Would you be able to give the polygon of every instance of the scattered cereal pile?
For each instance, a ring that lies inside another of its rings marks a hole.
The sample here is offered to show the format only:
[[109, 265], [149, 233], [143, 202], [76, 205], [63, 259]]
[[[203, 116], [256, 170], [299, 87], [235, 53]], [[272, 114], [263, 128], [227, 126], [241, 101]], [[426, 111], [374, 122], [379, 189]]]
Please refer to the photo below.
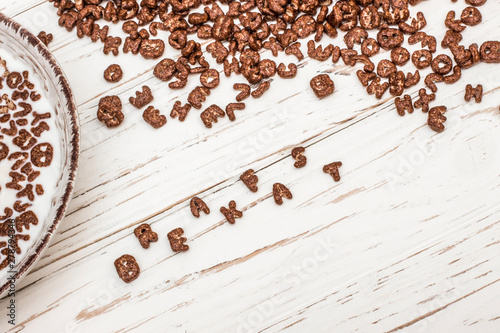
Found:
[[[424, 78], [425, 88], [420, 89], [418, 98], [414, 102], [409, 95], [396, 98], [395, 104], [398, 114], [411, 113], [417, 107], [428, 114], [428, 124], [435, 132], [444, 130], [444, 106], [429, 107], [434, 100], [438, 82], [452, 84], [460, 79], [462, 69], [468, 68], [481, 61], [491, 63], [500, 63], [500, 41], [485, 42], [480, 48], [476, 43], [468, 47], [461, 45], [461, 33], [466, 27], [481, 24], [482, 16], [478, 8], [487, 0], [464, 0], [468, 5], [457, 19], [454, 11], [449, 12], [444, 21], [447, 31], [440, 45], [451, 50], [454, 60], [444, 54], [434, 56], [438, 40], [422, 31], [426, 24], [425, 15], [419, 11], [410, 20], [410, 8], [422, 0], [352, 0], [348, 1], [282, 0], [215, 1], [211, 0], [114, 0], [110, 1], [92, 0], [49, 0], [58, 8], [59, 24], [69, 31], [75, 30], [79, 38], [87, 37], [104, 43], [103, 53], [118, 55], [120, 51], [139, 54], [146, 59], [159, 59], [164, 55], [165, 41], [156, 37], [159, 30], [169, 31], [168, 43], [180, 52], [177, 60], [163, 58], [153, 72], [157, 78], [168, 83], [169, 89], [182, 89], [193, 74], [200, 74], [200, 85], [190, 92], [187, 103], [176, 102], [169, 116], [184, 121], [191, 108], [201, 109], [207, 95], [219, 85], [219, 72], [211, 68], [205, 57], [209, 55], [224, 66], [224, 75], [240, 74], [252, 85], [258, 85], [254, 91], [245, 83], [235, 84], [233, 89], [242, 91], [235, 100], [239, 103], [231, 103], [224, 108], [216, 105], [209, 106], [199, 115], [207, 128], [226, 114], [232, 122], [236, 119], [234, 111], [245, 109], [242, 100], [249, 96], [258, 98], [270, 88], [268, 79], [276, 74], [283, 78], [294, 78], [297, 71], [297, 64], [276, 64], [272, 59], [261, 59], [260, 51], [267, 48], [275, 57], [280, 52], [295, 56], [299, 62], [304, 58], [299, 40], [307, 38], [307, 55], [314, 60], [338, 62], [341, 57], [344, 64], [353, 66], [360, 62], [365, 66], [356, 73], [367, 92], [380, 100], [388, 89], [391, 95], [402, 96], [406, 89], [419, 83], [421, 70], [430, 66], [433, 71]], [[118, 126], [124, 119], [121, 102], [116, 96], [104, 97], [99, 104], [98, 118], [110, 127]], [[312, 79], [310, 85], [317, 97], [322, 98], [334, 93], [334, 83], [326, 73]], [[145, 120], [155, 128], [163, 127], [167, 120], [152, 105], [143, 114]], [[97, 24], [100, 20], [122, 25], [122, 30], [128, 35], [124, 41], [119, 37], [108, 36], [110, 26]], [[323, 40], [323, 36], [336, 37], [341, 31], [346, 48], [330, 45], [315, 45]], [[147, 87], [133, 100], [138, 108], [144, 107], [154, 99]], [[105, 79], [111, 82], [118, 82], [123, 74], [118, 65], [112, 65], [105, 73]], [[390, 57], [375, 64], [371, 59], [381, 49], [390, 50]], [[414, 73], [404, 73], [397, 68], [411, 60], [417, 69]], [[406, 34], [410, 45], [421, 43], [422, 49], [411, 53], [403, 46]], [[195, 41], [194, 34], [197, 40], [211, 40], [203, 53], [200, 43]], [[480, 99], [480, 87], [472, 92], [478, 103]], [[369, 38], [368, 31], [376, 31], [376, 38]], [[353, 47], [360, 43], [360, 54]], [[43, 38], [48, 42], [50, 38], [44, 34]]]

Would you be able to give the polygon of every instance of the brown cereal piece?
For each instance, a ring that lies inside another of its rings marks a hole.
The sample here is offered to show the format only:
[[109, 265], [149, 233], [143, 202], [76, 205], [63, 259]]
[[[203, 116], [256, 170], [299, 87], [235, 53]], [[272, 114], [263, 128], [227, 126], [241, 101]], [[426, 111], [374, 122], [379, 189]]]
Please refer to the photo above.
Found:
[[455, 32], [459, 33], [466, 29], [466, 26], [463, 26], [461, 20], [454, 19], [456, 14], [455, 11], [449, 11], [446, 17], [445, 22], [445, 26], [449, 29]]
[[23, 77], [22, 77], [21, 73], [17, 72], [12, 72], [7, 75], [6, 82], [7, 86], [12, 89], [16, 89], [20, 86], [23, 81]]
[[36, 126], [39, 121], [42, 120], [51, 118], [51, 116], [50, 112], [45, 113], [43, 114], [39, 114], [39, 113], [35, 111], [34, 110], [32, 114], [34, 118], [31, 124], [32, 126]]
[[263, 81], [251, 94], [251, 96], [254, 98], [260, 98], [270, 87], [270, 82], [268, 81]]
[[429, 103], [435, 100], [436, 96], [434, 93], [428, 95], [425, 88], [423, 88], [419, 90], [419, 98], [415, 101], [414, 106], [416, 108], [422, 108], [422, 112], [427, 113], [429, 110]]
[[428, 126], [433, 130], [439, 133], [443, 131], [445, 128], [443, 123], [448, 119], [443, 115], [447, 110], [446, 106], [438, 106], [430, 109], [428, 113]]
[[340, 51], [342, 59], [345, 65], [354, 66], [355, 64], [355, 60], [352, 58], [358, 55], [357, 51], [350, 49], [346, 49], [341, 49]]
[[11, 170], [16, 170], [20, 168], [26, 161], [29, 157], [29, 153], [25, 152], [13, 152], [8, 158], [9, 161], [16, 160], [16, 161], [12, 167], [11, 166]]
[[162, 40], [158, 39], [146, 39], [141, 41], [139, 52], [145, 59], [156, 59], [160, 57], [164, 54], [165, 47], [165, 43]]
[[362, 42], [361, 47], [361, 53], [366, 56], [371, 57], [375, 55], [380, 51], [380, 47], [378, 43], [375, 39], [371, 38], [367, 38]]
[[251, 192], [257, 192], [258, 188], [257, 184], [259, 179], [257, 175], [254, 174], [254, 169], [250, 169], [246, 171], [240, 176], [240, 179], [247, 187]]
[[136, 91], [136, 97], [130, 97], [129, 100], [130, 104], [134, 106], [139, 109], [140, 109], [148, 104], [153, 101], [154, 97], [153, 97], [151, 89], [147, 86], [143, 86], [142, 88], [142, 92], [140, 91]]
[[212, 37], [218, 41], [228, 40], [233, 33], [234, 26], [234, 22], [232, 18], [226, 15], [219, 15], [215, 20], [215, 21], [212, 27]]
[[29, 81], [29, 72], [27, 71], [23, 71], [22, 74], [24, 80], [22, 84], [18, 87], [18, 90], [29, 89], [29, 90], [33, 90], [35, 87], [33, 83]]
[[425, 18], [422, 12], [418, 12], [415, 18], [412, 19], [411, 24], [409, 24], [405, 22], [400, 22], [398, 26], [400, 30], [404, 32], [404, 33], [413, 34], [422, 29], [426, 26], [427, 23]]
[[45, 31], [41, 31], [38, 35], [37, 37], [47, 46], [49, 45], [49, 43], [53, 41], [53, 36], [50, 32], [48, 35]]
[[20, 91], [16, 90], [12, 95], [12, 100], [14, 101], [18, 101], [16, 100], [21, 99], [25, 101], [29, 98], [30, 94], [27, 90]]
[[293, 63], [288, 64], [288, 71], [283, 63], [280, 63], [277, 69], [277, 71], [278, 75], [282, 78], [288, 79], [289, 78], [293, 78], [296, 76], [297, 70], [297, 66]]
[[391, 61], [386, 59], [383, 59], [378, 63], [377, 68], [377, 75], [383, 78], [387, 78], [392, 74], [397, 72], [397, 68], [395, 64]]
[[402, 32], [398, 29], [390, 28], [383, 28], [378, 32], [377, 37], [377, 41], [380, 46], [384, 49], [389, 50], [398, 47], [402, 45], [404, 41], [404, 37]]
[[22, 190], [22, 186], [18, 183], [25, 181], [26, 179], [27, 178], [23, 175], [19, 173], [15, 172], [9, 172], [9, 175], [12, 179], [13, 180], [7, 183], [6, 182], [6, 187], [11, 189], [19, 191]]
[[231, 62], [228, 62], [230, 61], [226, 59], [225, 58], [223, 68], [224, 66], [224, 73], [226, 77], [229, 77], [233, 71], [235, 74], [239, 74], [240, 72], [239, 61], [235, 58], [233, 57]]
[[35, 187], [35, 192], [38, 193], [36, 194], [40, 196], [44, 194], [44, 190], [42, 185], [38, 184]]
[[8, 157], [9, 153], [9, 149], [7, 145], [5, 143], [1, 142], [0, 143], [0, 161]]
[[500, 41], [487, 41], [482, 44], [480, 50], [480, 58], [483, 62], [488, 63], [500, 63]]
[[114, 261], [114, 265], [118, 275], [125, 283], [129, 283], [135, 280], [139, 276], [140, 272], [140, 268], [136, 260], [132, 255], [125, 254], [118, 258]]
[[191, 106], [199, 110], [202, 106], [202, 102], [206, 101], [206, 96], [210, 95], [211, 92], [209, 88], [200, 86], [197, 86], [189, 93], [187, 101], [189, 102]]
[[430, 51], [423, 49], [422, 50], [418, 50], [413, 53], [412, 56], [412, 61], [417, 68], [419, 69], [423, 69], [431, 65], [433, 59], [432, 54]]
[[447, 84], [452, 84], [457, 82], [461, 77], [461, 67], [459, 66], [455, 66], [453, 69], [453, 74], [447, 75], [449, 76], [444, 76], [444, 82]]
[[124, 115], [122, 111], [122, 104], [120, 98], [117, 96], [107, 96], [100, 99], [97, 114], [98, 120], [105, 123], [105, 125], [109, 128], [117, 127], [122, 123], [124, 119]]
[[373, 72], [375, 68], [375, 67], [374, 63], [370, 60], [368, 56], [364, 55], [356, 55], [351, 58], [353, 63], [355, 64], [360, 62], [364, 64], [365, 66], [363, 67], [364, 71], [369, 72]]
[[167, 118], [163, 115], [160, 114], [160, 111], [153, 106], [149, 106], [143, 113], [143, 119], [154, 128], [157, 129], [163, 127], [167, 122]]
[[445, 48], [449, 47], [451, 45], [458, 45], [458, 44], [462, 39], [463, 38], [461, 34], [452, 30], [447, 30], [441, 44], [442, 47]]
[[375, 94], [376, 99], [381, 99], [389, 87], [389, 83], [387, 82], [381, 83], [381, 79], [378, 77], [373, 80], [369, 84], [366, 89], [367, 93], [371, 95]]
[[173, 252], [184, 252], [188, 250], [189, 246], [185, 244], [184, 243], [188, 240], [184, 237], [182, 237], [184, 231], [183, 229], [179, 227], [171, 231], [167, 234], [171, 248]]
[[278, 52], [280, 52], [284, 50], [283, 46], [278, 42], [277, 41], [275, 37], [272, 37], [268, 39], [270, 40], [264, 42], [263, 44], [263, 48], [270, 50], [273, 56], [276, 57], [278, 56]]
[[419, 42], [420, 42], [422, 47], [428, 47], [429, 51], [433, 53], [434, 52], [436, 51], [437, 43], [436, 39], [434, 36], [430, 36], [425, 33], [426, 32], [419, 31], [411, 35], [408, 39], [408, 44], [413, 45]]
[[[0, 215], [0, 221], [4, 221], [12, 217], [13, 213], [12, 209], [8, 208], [5, 208], [4, 211], [4, 215]], [[7, 233], [1, 233], [0, 231], [0, 236], [7, 236]]]
[[217, 70], [213, 69], [208, 69], [202, 73], [200, 77], [200, 81], [203, 86], [211, 89], [216, 88], [219, 84], [220, 80], [219, 79], [219, 73]]
[[403, 72], [399, 71], [398, 72], [391, 74], [388, 79], [389, 83], [389, 91], [392, 95], [397, 96], [401, 95], [404, 91], [405, 81], [405, 76]]
[[293, 196], [290, 190], [284, 185], [280, 183], [275, 183], [273, 186], [273, 194], [274, 200], [277, 205], [281, 205], [283, 204], [283, 200], [282, 198], [284, 197], [289, 200], [293, 198]]
[[13, 136], [17, 135], [18, 131], [17, 128], [16, 123], [14, 120], [10, 120], [9, 123], [10, 128], [2, 128], [1, 133], [5, 134], [9, 136]]
[[23, 189], [16, 194], [16, 197], [19, 198], [26, 197], [31, 201], [33, 201], [35, 198], [33, 191], [33, 185], [31, 184], [27, 184], [24, 189]]
[[453, 65], [453, 63], [452, 59], [448, 56], [444, 54], [440, 54], [433, 59], [431, 63], [431, 67], [434, 72], [438, 74], [445, 75], [449, 73], [452, 69]]
[[108, 82], [113, 83], [119, 82], [122, 78], [123, 76], [123, 72], [121, 68], [118, 64], [112, 64], [105, 70], [103, 75], [104, 79]]
[[472, 100], [472, 98], [474, 98], [476, 103], [481, 103], [483, 94], [483, 86], [480, 84], [475, 87], [477, 88], [473, 88], [471, 84], [467, 84], [464, 98], [466, 102], [468, 102]]
[[241, 83], [237, 83], [233, 85], [233, 89], [235, 90], [239, 90], [242, 92], [237, 95], [236, 100], [238, 102], [240, 102], [249, 96], [250, 96], [251, 87], [247, 84]]
[[[50, 129], [50, 128], [46, 122], [42, 121], [38, 126], [31, 128], [31, 131], [35, 137], [40, 137], [43, 132], [45, 131], [49, 131]], [[26, 121], [25, 125], [27, 125], [28, 121], [25, 119], [21, 119], [19, 120], [24, 120]], [[19, 125], [19, 121], [18, 119], [18, 123]]]
[[25, 117], [32, 112], [32, 106], [29, 104], [22, 102], [21, 101], [18, 105], [24, 109], [22, 110], [17, 112], [12, 115], [16, 118], [19, 117]]
[[41, 143], [37, 145], [31, 150], [31, 161], [35, 166], [40, 168], [42, 167], [46, 167], [50, 166], [51, 163], [53, 158], [53, 148], [51, 144], [49, 143]]
[[294, 55], [297, 59], [299, 61], [303, 60], [304, 57], [303, 54], [300, 49], [301, 44], [299, 41], [288, 46], [285, 50], [285, 54], [288, 55]]
[[337, 63], [339, 60], [341, 56], [341, 49], [337, 46], [335, 46], [332, 52], [332, 63]]
[[394, 64], [398, 66], [403, 66], [408, 62], [410, 58], [410, 54], [408, 50], [402, 47], [397, 47], [391, 50], [391, 59]]
[[18, 216], [15, 220], [15, 227], [17, 231], [17, 232], [21, 232], [25, 229], [29, 230], [30, 229], [30, 225], [38, 225], [39, 220], [38, 219], [35, 213], [31, 211], [25, 211], [25, 212]]
[[162, 81], [169, 81], [175, 74], [177, 70], [176, 69], [176, 63], [174, 60], [166, 58], [161, 61], [155, 66], [153, 74], [156, 77]]
[[315, 41], [311, 40], [307, 43], [308, 51], [307, 53], [310, 58], [320, 61], [326, 61], [331, 56], [334, 49], [334, 47], [331, 43], [324, 48], [324, 50], [322, 45], [315, 46]]
[[22, 204], [20, 200], [18, 200], [14, 203], [13, 208], [16, 212], [21, 212], [27, 211], [25, 210], [31, 206], [31, 204], [29, 203]]
[[193, 197], [190, 202], [190, 209], [194, 217], [199, 218], [200, 216], [200, 211], [203, 211], [206, 215], [210, 214], [210, 210], [206, 203], [201, 199], [198, 197]]
[[229, 54], [229, 52], [225, 46], [219, 41], [216, 41], [209, 44], [208, 44], [206, 49], [209, 54], [215, 59], [218, 64], [222, 64], [225, 61]]
[[[379, 27], [381, 22], [381, 19], [382, 15], [377, 11], [377, 7], [373, 6], [370, 5], [363, 8], [359, 15], [359, 21], [362, 28], [369, 30], [374, 29]], [[342, 15], [341, 12], [340, 15]]]
[[226, 107], [226, 113], [228, 116], [230, 121], [235, 121], [236, 119], [234, 112], [234, 110], [243, 110], [245, 107], [245, 103], [241, 103], [229, 103]]
[[462, 23], [468, 26], [473, 26], [477, 25], [482, 22], [482, 17], [481, 13], [477, 8], [468, 6], [470, 7], [464, 8], [461, 14], [461, 19], [460, 19]]
[[307, 158], [304, 156], [305, 148], [303, 147], [296, 147], [292, 149], [291, 156], [297, 161], [294, 163], [294, 167], [297, 168], [301, 168], [305, 166], [307, 162]]
[[229, 208], [223, 207], [220, 208], [220, 212], [223, 214], [226, 219], [230, 224], [234, 224], [236, 218], [240, 218], [244, 215], [243, 214], [242, 212], [236, 209], [236, 202], [233, 200], [229, 202]]
[[318, 98], [321, 99], [332, 94], [333, 93], [335, 88], [334, 83], [327, 74], [320, 74], [311, 79], [310, 84], [310, 86], [313, 91]]
[[29, 162], [28, 162], [21, 167], [20, 171], [27, 176], [27, 178], [29, 182], [33, 182], [40, 174], [40, 172], [32, 169], [32, 164]]
[[34, 91], [33, 90], [30, 94], [30, 97], [33, 102], [35, 102], [41, 99], [41, 94], [38, 94]]
[[104, 54], [109, 55], [107, 54], [112, 53], [116, 57], [119, 53], [119, 48], [122, 42], [122, 40], [120, 37], [116, 37], [108, 36], [105, 41], [104, 44], [104, 48], [103, 50]]
[[340, 181], [341, 177], [340, 176], [339, 169], [342, 165], [342, 162], [338, 161], [339, 162], [335, 162], [325, 165], [323, 168], [323, 172], [329, 174], [334, 180], [336, 182]]
[[417, 69], [413, 75], [411, 72], [407, 73], [405, 81], [405, 88], [408, 88], [415, 85], [419, 83], [420, 79], [420, 74], [418, 70]]
[[268, 78], [273, 77], [276, 73], [276, 63], [273, 61], [268, 59], [264, 59], [259, 62], [259, 72], [263, 77], [264, 78]]
[[343, 38], [345, 44], [349, 49], [353, 48], [355, 43], [357, 44], [361, 44], [363, 39], [367, 39], [368, 35], [367, 31], [361, 27], [354, 27], [345, 34]]
[[395, 100], [395, 105], [397, 112], [400, 116], [404, 116], [406, 114], [404, 113], [412, 114], [414, 110], [412, 100], [410, 96], [411, 95], [404, 95], [403, 99], [402, 99], [398, 96]]
[[424, 81], [424, 82], [429, 89], [434, 93], [437, 92], [437, 87], [435, 84], [435, 82], [442, 82], [444, 81], [444, 77], [440, 74], [434, 73], [429, 73], [426, 77]]
[[191, 108], [191, 104], [185, 104], [183, 107], [180, 101], [175, 101], [174, 105], [170, 114], [170, 117], [173, 118], [178, 117], [179, 121], [183, 122]]
[[125, 40], [123, 47], [123, 51], [124, 53], [128, 53], [130, 52], [135, 55], [136, 55], [139, 53], [141, 42], [142, 44], [142, 39], [138, 38], [137, 39], [133, 39], [129, 37], [126, 37]]
[[200, 114], [200, 118], [201, 118], [205, 127], [210, 128], [212, 127], [212, 122], [218, 123], [218, 120], [216, 120], [220, 117], [224, 117], [225, 113], [219, 106], [215, 105], [211, 105]]
[[151, 226], [147, 223], [143, 223], [134, 229], [134, 234], [137, 238], [139, 240], [140, 244], [144, 249], [148, 249], [150, 247], [150, 243], [153, 242], [157, 242], [158, 240], [158, 234], [152, 230]]
[[368, 73], [362, 70], [358, 70], [356, 73], [359, 80], [364, 87], [368, 86], [370, 82], [370, 81], [374, 80], [377, 76], [377, 74], [373, 73], [374, 72]]
[[17, 146], [23, 150], [28, 150], [32, 148], [37, 143], [37, 139], [32, 136], [29, 132], [24, 129], [21, 129], [18, 134], [18, 136], [13, 139], [13, 143]]
[[302, 15], [293, 22], [292, 27], [292, 31], [296, 33], [299, 38], [304, 38], [310, 35], [316, 31], [316, 22], [312, 16], [310, 15]]
[[101, 28], [98, 24], [94, 24], [92, 31], [92, 33], [90, 36], [92, 42], [96, 42], [99, 40], [104, 43], [108, 35], [109, 30], [109, 26], [107, 25], [106, 25]]

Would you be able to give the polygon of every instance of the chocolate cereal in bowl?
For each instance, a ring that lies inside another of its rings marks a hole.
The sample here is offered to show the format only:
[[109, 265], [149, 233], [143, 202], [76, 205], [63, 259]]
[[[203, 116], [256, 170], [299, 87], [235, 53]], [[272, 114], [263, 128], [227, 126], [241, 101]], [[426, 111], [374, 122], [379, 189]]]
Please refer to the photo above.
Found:
[[79, 129], [75, 103], [68, 83], [58, 64], [42, 42], [31, 33], [0, 13], [0, 295], [10, 289], [34, 264], [48, 244], [63, 216], [72, 193], [78, 163], [79, 147]]

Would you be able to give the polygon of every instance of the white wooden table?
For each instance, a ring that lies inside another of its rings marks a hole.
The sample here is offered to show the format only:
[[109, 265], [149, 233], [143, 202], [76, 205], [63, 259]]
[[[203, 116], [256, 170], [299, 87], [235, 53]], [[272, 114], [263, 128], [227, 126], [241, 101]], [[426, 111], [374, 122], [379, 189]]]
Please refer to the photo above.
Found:
[[[448, 105], [446, 130], [438, 135], [426, 126], [426, 115], [419, 110], [399, 118], [388, 92], [380, 102], [363, 91], [352, 68], [304, 59], [295, 80], [286, 81], [276, 76], [263, 98], [251, 100], [233, 123], [224, 118], [211, 129], [205, 129], [194, 109], [183, 124], [170, 117], [166, 126], [156, 131], [142, 120], [142, 112], [128, 105], [128, 98], [145, 83], [151, 87], [155, 96], [154, 105], [167, 115], [177, 98], [185, 102], [189, 89], [173, 92], [151, 74], [155, 63], [130, 54], [117, 57], [102, 55], [101, 46], [58, 27], [55, 9], [45, 0], [13, 0], [0, 2], [0, 10], [36, 33], [42, 30], [55, 34], [50, 47], [71, 81], [79, 108], [82, 136], [81, 162], [75, 192], [66, 216], [46, 253], [17, 287], [17, 327], [11, 327], [2, 319], [0, 330], [12, 332], [234, 332], [500, 332], [500, 66], [481, 64], [463, 72], [462, 80], [452, 86], [439, 84], [436, 105]], [[465, 30], [463, 44], [500, 39], [500, 0], [490, 0], [481, 8], [484, 23]], [[466, 4], [461, 0], [456, 3], [429, 1], [417, 5], [429, 21], [425, 31], [440, 38], [444, 35], [444, 18], [450, 7], [460, 13]], [[118, 94], [124, 103], [125, 123], [111, 131], [96, 120], [96, 107], [101, 96]], [[135, 255], [142, 269], [140, 277], [129, 285], [122, 282], [117, 275], [112, 262], [124, 253]], [[335, 94], [319, 102], [309, 87], [309, 80], [319, 72], [329, 72], [336, 85]], [[233, 76], [222, 83], [203, 105], [232, 103], [236, 94], [231, 85], [243, 79]], [[144, 251], [133, 234], [133, 228], [147, 221], [160, 236], [160, 240]], [[173, 255], [165, 234], [177, 227], [185, 228], [190, 251]], [[218, 211], [232, 199], [244, 210], [244, 217], [230, 226]], [[274, 182], [283, 182], [292, 190], [294, 198], [277, 207], [270, 193]], [[102, 71], [111, 63], [121, 63], [126, 77], [118, 84], [107, 84], [102, 78]], [[205, 200], [213, 212], [196, 220], [189, 211], [189, 201], [196, 194]], [[258, 193], [250, 193], [237, 177], [250, 167], [257, 171], [260, 180]], [[463, 102], [466, 83], [484, 85], [485, 93], [481, 104]], [[304, 169], [294, 169], [290, 151], [296, 145], [305, 145], [308, 164]], [[321, 171], [324, 164], [339, 160], [343, 162], [339, 184]], [[0, 317], [6, 319], [5, 299], [1, 300]], [[409, 92], [415, 97], [423, 82]], [[198, 80], [194, 77], [187, 88], [196, 86]], [[169, 47], [165, 56], [177, 54]]]

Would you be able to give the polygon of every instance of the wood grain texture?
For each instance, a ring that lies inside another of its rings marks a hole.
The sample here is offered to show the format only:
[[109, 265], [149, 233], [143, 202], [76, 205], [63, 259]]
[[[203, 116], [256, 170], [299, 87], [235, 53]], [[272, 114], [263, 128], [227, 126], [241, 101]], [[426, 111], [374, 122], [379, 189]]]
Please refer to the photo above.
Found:
[[[128, 98], [144, 84], [151, 86], [155, 99], [152, 104], [168, 115], [175, 100], [185, 101], [190, 88], [199, 83], [193, 77], [184, 91], [171, 91], [151, 74], [156, 61], [144, 61], [133, 55], [103, 56], [101, 46], [59, 28], [52, 4], [41, 0], [16, 0], [0, 4], [0, 10], [35, 32], [44, 30], [55, 34], [50, 47], [70, 79], [79, 107], [82, 135], [81, 165], [74, 195], [65, 218], [46, 253], [18, 286], [18, 326], [0, 326], [10, 332], [243, 332], [498, 332], [500, 328], [500, 172], [500, 80], [498, 66], [483, 63], [463, 72], [462, 79], [453, 86], [439, 84], [436, 105], [448, 105], [446, 130], [438, 135], [426, 127], [426, 115], [419, 111], [399, 118], [387, 93], [381, 102], [366, 94], [357, 81], [355, 68], [303, 59], [295, 80], [272, 79], [270, 90], [259, 99], [248, 98], [246, 110], [236, 112], [236, 122], [223, 118], [210, 130], [203, 127], [196, 110], [192, 110], [183, 124], [170, 117], [166, 126], [155, 131], [141, 119], [142, 112], [128, 105]], [[500, 1], [490, 0], [481, 8], [484, 24], [464, 30], [464, 44], [500, 39]], [[125, 122], [117, 129], [109, 130], [96, 120], [96, 105], [102, 96], [118, 94], [124, 103]], [[424, 1], [412, 10], [424, 12], [429, 25], [424, 30], [440, 39], [445, 33], [443, 20], [450, 7], [459, 13], [466, 6], [462, 0], [439, 8], [431, 1]], [[126, 252], [136, 257], [142, 269], [140, 278], [127, 286], [117, 276], [112, 261]], [[309, 88], [309, 80], [319, 73], [329, 73], [337, 86], [333, 95], [319, 102]], [[223, 81], [203, 105], [231, 103], [237, 94], [231, 86], [243, 78], [234, 76]], [[185, 230], [190, 251], [173, 255], [165, 235], [180, 225]], [[133, 228], [146, 221], [161, 237], [145, 251], [133, 235]], [[217, 210], [233, 199], [244, 211], [244, 217], [230, 226]], [[125, 70], [124, 80], [114, 86], [102, 80], [102, 72], [111, 63], [119, 63]], [[292, 190], [294, 198], [276, 207], [270, 192], [274, 182], [282, 182]], [[483, 84], [485, 91], [482, 104], [463, 103], [465, 84]], [[194, 194], [204, 199], [213, 212], [196, 220], [189, 212], [189, 200]], [[250, 193], [237, 177], [251, 167], [260, 178], [258, 193]], [[305, 145], [308, 164], [304, 169], [294, 169], [290, 151], [296, 145]], [[339, 184], [322, 172], [322, 165], [339, 160], [343, 162]], [[279, 61], [292, 62], [296, 59], [283, 55]], [[414, 98], [423, 82], [409, 92]], [[167, 57], [178, 54], [167, 47]], [[377, 59], [388, 58], [388, 52], [382, 52]], [[6, 310], [2, 304], [0, 316], [5, 318]], [[410, 64], [403, 67], [404, 72], [413, 70]], [[118, 34], [119, 28], [113, 26], [111, 34]], [[332, 43], [343, 45], [339, 37]]]

